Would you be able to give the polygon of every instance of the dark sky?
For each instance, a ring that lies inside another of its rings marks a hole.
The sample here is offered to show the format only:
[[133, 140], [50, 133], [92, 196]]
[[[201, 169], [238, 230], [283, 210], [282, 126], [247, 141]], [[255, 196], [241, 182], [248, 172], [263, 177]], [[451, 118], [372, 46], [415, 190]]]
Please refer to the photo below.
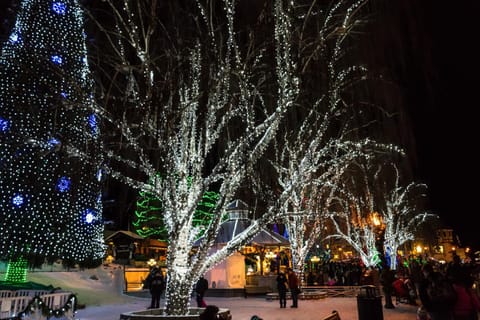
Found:
[[[454, 229], [464, 246], [468, 245], [480, 249], [479, 225], [476, 221], [478, 213], [476, 202], [478, 198], [479, 167], [478, 158], [478, 125], [477, 116], [479, 85], [478, 77], [480, 73], [480, 50], [477, 41], [480, 29], [477, 18], [480, 7], [480, 1], [474, 0], [444, 1], [422, 0], [425, 18], [420, 21], [418, 27], [431, 42], [425, 46], [426, 51], [430, 47], [431, 59], [426, 59], [423, 70], [428, 74], [426, 86], [417, 83], [417, 90], [412, 88], [410, 95], [412, 117], [417, 146], [418, 166], [417, 177], [427, 183], [429, 190], [430, 207], [433, 212], [439, 214], [446, 225]], [[413, 84], [419, 79], [418, 70], [410, 75]], [[413, 64], [421, 67], [420, 63]]]
[[[478, 77], [480, 73], [480, 51], [478, 43], [480, 29], [476, 16], [480, 10], [480, 0], [441, 1], [435, 0], [389, 0], [385, 2], [393, 5], [390, 13], [401, 15], [395, 22], [405, 35], [391, 42], [398, 44], [389, 54], [401, 64], [399, 68], [406, 92], [407, 107], [413, 123], [413, 131], [415, 139], [415, 179], [420, 182], [425, 182], [429, 187], [429, 210], [440, 215], [445, 225], [454, 229], [464, 246], [468, 245], [480, 249], [479, 225], [475, 220], [478, 213], [477, 204], [480, 176], [477, 156], [478, 152], [477, 130], [479, 126], [475, 112], [479, 105], [477, 96], [480, 91]], [[10, 1], [0, 0], [0, 19], [7, 13], [5, 9]], [[2, 18], [1, 33], [7, 32]]]

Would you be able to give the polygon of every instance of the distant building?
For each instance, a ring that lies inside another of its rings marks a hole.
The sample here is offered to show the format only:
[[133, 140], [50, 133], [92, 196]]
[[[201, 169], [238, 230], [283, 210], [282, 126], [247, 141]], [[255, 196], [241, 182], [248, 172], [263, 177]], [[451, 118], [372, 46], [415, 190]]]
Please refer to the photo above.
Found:
[[126, 265], [147, 266], [147, 260], [152, 259], [159, 265], [164, 264], [167, 250], [167, 243], [153, 239], [144, 238], [133, 232], [124, 230], [119, 230], [110, 234], [105, 237], [105, 242], [107, 246], [107, 258], [116, 263]]

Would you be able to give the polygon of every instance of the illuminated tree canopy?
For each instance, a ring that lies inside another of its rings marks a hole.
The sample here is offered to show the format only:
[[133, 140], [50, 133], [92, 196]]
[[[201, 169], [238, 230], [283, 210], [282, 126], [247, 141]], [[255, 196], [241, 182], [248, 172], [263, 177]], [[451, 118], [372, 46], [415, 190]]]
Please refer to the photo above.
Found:
[[366, 266], [376, 267], [385, 261], [393, 270], [397, 268], [397, 256], [398, 248], [408, 240], [413, 240], [415, 233], [423, 223], [438, 217], [423, 210], [421, 198], [425, 196], [425, 185], [413, 182], [403, 185], [399, 167], [393, 163], [379, 159], [370, 158], [363, 161], [354, 161], [340, 178], [341, 182], [335, 185], [334, 191], [328, 210], [328, 216], [336, 230], [326, 238], [338, 238], [347, 242], [360, 256]]
[[[52, 1], [46, 0], [23, 0], [21, 4], [16, 22], [8, 40], [2, 44], [0, 59], [0, 200], [0, 231], [2, 238], [0, 245], [0, 257], [11, 261], [6, 277], [6, 281], [26, 281], [25, 270], [27, 261], [37, 261], [63, 259], [64, 263], [78, 263], [88, 266], [99, 264], [104, 255], [101, 188], [102, 180], [102, 153], [101, 149], [99, 119], [94, 110], [93, 83], [90, 73], [85, 42], [83, 13], [77, 0]], [[81, 159], [88, 154], [91, 160], [87, 162]]]

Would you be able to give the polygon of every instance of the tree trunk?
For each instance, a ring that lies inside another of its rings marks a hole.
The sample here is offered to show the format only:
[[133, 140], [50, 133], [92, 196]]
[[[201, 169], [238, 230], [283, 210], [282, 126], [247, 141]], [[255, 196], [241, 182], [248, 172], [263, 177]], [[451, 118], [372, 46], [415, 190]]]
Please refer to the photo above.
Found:
[[174, 270], [169, 269], [167, 272], [167, 286], [165, 295], [166, 299], [165, 304], [165, 311], [167, 315], [187, 315], [190, 307], [190, 296], [192, 289], [193, 282], [189, 281], [185, 281], [185, 276], [178, 273]]
[[168, 249], [167, 260], [167, 283], [165, 295], [165, 311], [167, 315], [187, 315], [190, 305], [190, 295], [193, 288], [193, 284], [197, 277], [197, 272], [191, 268], [189, 255], [191, 247], [189, 245], [189, 224], [186, 224], [176, 232], [178, 233], [168, 235], [170, 238]]

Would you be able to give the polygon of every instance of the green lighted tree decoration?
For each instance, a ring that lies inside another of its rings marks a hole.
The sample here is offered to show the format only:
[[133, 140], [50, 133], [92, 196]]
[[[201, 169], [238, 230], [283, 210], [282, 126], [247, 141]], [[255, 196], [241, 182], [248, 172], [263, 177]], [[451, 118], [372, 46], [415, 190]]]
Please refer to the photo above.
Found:
[[[26, 282], [27, 268], [34, 260], [39, 263], [61, 259], [66, 264], [78, 263], [85, 267], [96, 266], [104, 255], [102, 205], [101, 201], [102, 163], [102, 153], [100, 149], [100, 134], [93, 98], [93, 84], [88, 66], [82, 10], [77, 0], [22, 0], [16, 22], [8, 40], [2, 44], [0, 59], [0, 231], [2, 238], [0, 245], [0, 259], [9, 260], [5, 278], [6, 282]], [[85, 155], [90, 156], [91, 161], [84, 161]]]
[[[139, 194], [136, 206], [135, 217], [135, 221], [132, 223], [136, 231], [140, 236], [154, 238], [164, 241], [168, 241], [167, 231], [163, 217], [163, 210], [161, 201], [156, 197], [147, 191], [140, 191]], [[196, 211], [193, 217], [193, 225], [195, 232], [194, 237], [197, 238], [201, 237], [204, 233], [210, 222], [218, 199], [219, 199], [219, 194], [213, 191], [206, 191], [198, 203]], [[160, 175], [157, 175], [156, 179], [161, 179]], [[149, 184], [153, 184], [152, 180]]]

